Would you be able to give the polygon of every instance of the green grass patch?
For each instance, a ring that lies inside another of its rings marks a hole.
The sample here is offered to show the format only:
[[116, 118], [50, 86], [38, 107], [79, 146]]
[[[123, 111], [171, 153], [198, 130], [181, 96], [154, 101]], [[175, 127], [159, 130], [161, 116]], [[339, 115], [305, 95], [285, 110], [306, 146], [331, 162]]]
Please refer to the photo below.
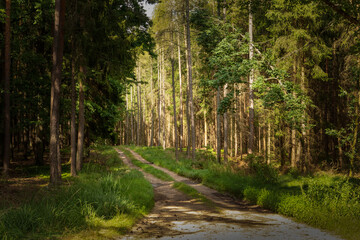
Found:
[[142, 168], [145, 172], [149, 173], [158, 178], [164, 181], [174, 181], [174, 179], [170, 176], [164, 172], [148, 164], [143, 163], [135, 158], [131, 153], [131, 152], [122, 147], [120, 147], [121, 151], [123, 151], [127, 157], [129, 157], [133, 164], [138, 167]]
[[[0, 210], [0, 236], [4, 239], [55, 239], [66, 236], [83, 239], [89, 238], [104, 239], [120, 235], [128, 231], [137, 220], [150, 211], [154, 204], [152, 185], [146, 181], [140, 172], [128, 169], [122, 162], [113, 147], [99, 146], [91, 150], [98, 155], [85, 165], [77, 178], [70, 178], [71, 182], [58, 188], [49, 188], [45, 187], [38, 193], [38, 197], [28, 201], [21, 206]], [[37, 169], [38, 174], [46, 176], [44, 171]], [[38, 175], [32, 172], [30, 173], [36, 176]]]
[[202, 152], [198, 153], [194, 161], [183, 156], [176, 162], [173, 150], [169, 149], [164, 150], [158, 147], [140, 147], [130, 146], [131, 149], [135, 151], [148, 161], [166, 168], [179, 174], [201, 182], [204, 184], [220, 191], [229, 193], [236, 197], [245, 199], [252, 203], [282, 214], [293, 217], [299, 221], [307, 223], [315, 227], [329, 230], [341, 236], [346, 239], [357, 239], [360, 234], [360, 184], [358, 179], [349, 179], [343, 176], [337, 176], [321, 173], [314, 176], [301, 176], [293, 171], [285, 175], [280, 175], [274, 167], [261, 163], [255, 157], [250, 165], [251, 172], [245, 174], [245, 171], [235, 171], [229, 167], [217, 163], [212, 156], [206, 159], [206, 153]]
[[216, 208], [216, 204], [212, 201], [207, 198], [202, 194], [197, 191], [197, 190], [186, 184], [181, 182], [174, 182], [173, 187], [186, 194], [192, 197], [192, 198], [202, 202], [209, 206], [213, 208]]
[[[147, 164], [145, 164], [135, 158], [132, 153], [125, 148], [124, 147], [120, 147], [121, 150], [130, 158], [134, 165], [135, 165], [141, 168], [145, 171], [164, 181], [174, 181], [174, 179], [170, 176], [162, 171], [151, 166]], [[197, 191], [197, 190], [186, 184], [181, 182], [173, 182], [173, 187], [186, 194], [194, 199], [198, 200], [206, 204], [211, 207], [215, 207], [216, 206], [214, 202], [213, 202]]]

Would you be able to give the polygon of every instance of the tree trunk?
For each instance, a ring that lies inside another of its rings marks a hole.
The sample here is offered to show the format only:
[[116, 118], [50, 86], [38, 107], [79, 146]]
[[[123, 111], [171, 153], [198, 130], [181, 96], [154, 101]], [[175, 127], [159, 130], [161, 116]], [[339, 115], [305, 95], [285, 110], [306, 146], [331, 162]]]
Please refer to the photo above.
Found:
[[205, 109], [204, 114], [204, 146], [207, 147], [208, 145], [208, 140], [207, 137], [208, 139], [207, 131], [208, 133], [207, 124], [207, 112]]
[[133, 91], [133, 86], [131, 86], [130, 93], [130, 106], [131, 110], [130, 113], [131, 129], [131, 139], [130, 143], [133, 144], [134, 142], [134, 130], [135, 132], [134, 127], [135, 129], [134, 122], [134, 108]]
[[162, 97], [163, 121], [163, 129], [162, 134], [163, 148], [165, 151], [166, 147], [166, 133], [167, 135], [166, 129], [166, 125], [165, 127], [166, 122], [166, 118], [165, 99], [166, 95], [165, 94], [165, 87], [166, 75], [165, 70], [164, 51], [163, 51], [161, 56], [161, 60], [162, 84]]
[[59, 137], [60, 100], [61, 82], [62, 63], [63, 57], [63, 47], [64, 43], [63, 36], [63, 29], [65, 17], [65, 0], [56, 0], [55, 3], [54, 31], [53, 50], [53, 65], [51, 77], [51, 99], [50, 122], [50, 152], [49, 156], [50, 164], [50, 185], [57, 185], [61, 183], [61, 169], [59, 169], [60, 164]]
[[179, 115], [180, 127], [179, 131], [180, 135], [180, 139], [179, 146], [180, 152], [182, 152], [183, 144], [183, 102], [182, 83], [182, 71], [181, 58], [180, 39], [180, 34], [178, 34], [178, 56], [179, 74], [179, 91], [180, 99], [179, 106], [180, 104]]
[[[141, 124], [141, 102], [140, 83], [137, 83], [137, 103], [138, 113], [137, 130], [137, 135], [136, 144], [139, 146], [141, 142], [140, 140]], [[138, 81], [141, 81], [140, 66], [139, 64], [138, 69]]]
[[153, 67], [152, 58], [151, 60], [151, 83], [150, 81], [151, 93], [151, 126], [150, 143], [150, 147], [152, 147], [154, 143], [154, 113], [155, 109], [154, 98], [155, 100], [153, 85], [154, 85], [153, 80]]
[[271, 151], [271, 126], [269, 122], [268, 125], [268, 129], [267, 138], [268, 136], [267, 143], [267, 155], [266, 153], [267, 164], [270, 164], [271, 162], [271, 157], [270, 159]]
[[[187, 156], [190, 157], [191, 139], [191, 129], [190, 124], [191, 126], [190, 119], [189, 94], [189, 75], [188, 73], [189, 69], [188, 54], [188, 50], [186, 47], [186, 61], [187, 77], [186, 96], [186, 115], [187, 137]], [[186, 36], [186, 25], [184, 28], [184, 35]], [[185, 36], [184, 41], [185, 39], [185, 47], [187, 44], [187, 39]]]
[[71, 165], [71, 176], [76, 176], [76, 96], [75, 75], [75, 54], [73, 54], [72, 59], [72, 69], [71, 82], [71, 134], [71, 155], [70, 159]]
[[158, 124], [159, 122], [158, 130], [158, 144], [159, 146], [162, 145], [161, 136], [161, 115], [162, 111], [161, 104], [161, 72], [160, 67], [161, 69], [161, 63], [160, 56], [159, 54], [158, 63]]
[[217, 98], [216, 96], [217, 108], [216, 113], [217, 113], [216, 117], [217, 133], [217, 160], [220, 164], [221, 162], [221, 127], [220, 112], [219, 114], [218, 109], [220, 105], [220, 87], [218, 87], [217, 90]]
[[192, 158], [194, 161], [195, 157], [195, 142], [196, 144], [195, 127], [194, 111], [193, 100], [193, 94], [192, 87], [193, 89], [192, 76], [192, 59], [191, 48], [190, 29], [190, 25], [189, 4], [189, 0], [186, 0], [186, 32], [187, 48], [188, 54], [187, 58], [188, 62], [188, 71], [189, 91], [189, 101], [190, 111], [191, 131], [192, 152]]
[[291, 129], [291, 167], [296, 168], [297, 163], [296, 154], [296, 131], [295, 129]]
[[10, 16], [11, 10], [11, 0], [6, 0], [6, 10], [5, 33], [5, 67], [4, 71], [5, 71], [4, 77], [5, 79], [4, 89], [4, 142], [3, 171], [4, 175], [8, 175], [10, 166], [10, 143], [11, 139], [10, 132], [10, 124], [11, 120], [10, 115], [10, 70], [11, 58], [10, 54], [11, 50], [11, 22]]
[[174, 67], [175, 61], [173, 57], [171, 58], [172, 76], [172, 81], [173, 99], [173, 104], [174, 124], [174, 129], [175, 147], [175, 152], [176, 160], [178, 160], [178, 143], [177, 128], [177, 124], [176, 107], [176, 102], [175, 85], [175, 71]]
[[[224, 121], [223, 119], [224, 127], [224, 162], [227, 163], [228, 161], [228, 120], [227, 111], [225, 111], [223, 115]], [[227, 93], [227, 84], [225, 84], [224, 89], [224, 98], [226, 97]]]
[[79, 171], [82, 169], [83, 161], [83, 156], [84, 140], [84, 136], [85, 116], [85, 105], [84, 101], [85, 101], [83, 81], [85, 80], [86, 76], [86, 72], [84, 68], [84, 66], [80, 66], [80, 72], [81, 74], [79, 80], [79, 116], [78, 114], [79, 119], [78, 136], [77, 148], [76, 163], [76, 170]]
[[[254, 95], [253, 91], [254, 73], [254, 69], [251, 69], [249, 77], [249, 92], [250, 90], [249, 99], [249, 133], [248, 154], [252, 154], [254, 150]], [[252, 0], [250, 0], [249, 7], [249, 58], [250, 62], [252, 60], [254, 55], [253, 40], [253, 25], [252, 4]]]

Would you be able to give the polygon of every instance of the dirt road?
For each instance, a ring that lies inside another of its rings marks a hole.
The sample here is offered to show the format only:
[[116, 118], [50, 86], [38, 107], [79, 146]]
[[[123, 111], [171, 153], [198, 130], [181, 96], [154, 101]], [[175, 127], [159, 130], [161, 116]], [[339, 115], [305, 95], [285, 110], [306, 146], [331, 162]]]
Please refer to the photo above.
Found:
[[[213, 239], [252, 239], [257, 240], [268, 239], [290, 240], [294, 239], [303, 240], [316, 239], [331, 240], [342, 239], [322, 231], [293, 221], [280, 215], [271, 213], [256, 206], [251, 206], [239, 201], [235, 201], [230, 197], [217, 192], [214, 190], [180, 176], [166, 169], [153, 165], [152, 166], [161, 170], [167, 173], [179, 182], [183, 182], [193, 187], [209, 199], [216, 203], [217, 207], [212, 207], [203, 203], [193, 199], [181, 192], [172, 188], [172, 182], [166, 182], [158, 179], [150, 174], [143, 172], [145, 177], [154, 186], [155, 202], [155, 206], [151, 213], [134, 226], [130, 233], [121, 239], [187, 239], [191, 240], [204, 239], [208, 240]], [[138, 167], [134, 166], [124, 153], [119, 150], [118, 151], [124, 163], [141, 171]], [[129, 149], [138, 160], [147, 164], [151, 164], [134, 152]]]

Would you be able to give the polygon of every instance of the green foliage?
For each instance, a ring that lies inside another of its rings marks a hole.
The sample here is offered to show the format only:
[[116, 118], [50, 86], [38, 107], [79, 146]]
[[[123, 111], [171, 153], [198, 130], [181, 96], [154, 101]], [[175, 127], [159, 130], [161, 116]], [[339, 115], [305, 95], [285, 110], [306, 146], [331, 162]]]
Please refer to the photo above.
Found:
[[253, 155], [249, 155], [246, 160], [249, 162], [249, 167], [253, 174], [255, 175], [256, 179], [262, 182], [272, 184], [277, 182], [278, 180], [279, 174], [278, 170], [271, 165], [266, 164], [263, 159], [256, 157]]
[[[104, 161], [107, 165], [102, 165], [98, 163], [85, 163], [84, 170], [79, 174], [79, 178], [73, 179], [70, 186], [63, 186], [58, 189], [45, 189], [41, 192], [42, 198], [31, 200], [25, 204], [0, 211], [0, 235], [5, 239], [18, 239], [22, 238], [41, 239], [45, 239], [57, 237], [64, 234], [75, 233], [88, 227], [92, 228], [97, 227], [102, 228], [98, 221], [109, 222], [122, 216], [123, 220], [119, 222], [114, 226], [118, 235], [122, 233], [132, 225], [139, 218], [153, 207], [153, 193], [151, 185], [143, 178], [142, 174], [136, 171], [130, 171], [126, 169], [118, 157], [111, 162]], [[117, 155], [115, 150], [110, 147], [101, 146], [95, 150], [105, 158], [113, 159], [115, 153]], [[111, 172], [106, 169], [113, 168]]]

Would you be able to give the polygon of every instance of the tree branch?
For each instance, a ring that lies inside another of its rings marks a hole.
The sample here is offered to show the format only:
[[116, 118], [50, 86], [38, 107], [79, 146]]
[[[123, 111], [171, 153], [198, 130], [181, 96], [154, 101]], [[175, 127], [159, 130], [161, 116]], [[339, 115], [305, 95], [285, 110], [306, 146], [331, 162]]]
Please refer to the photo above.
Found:
[[324, 3], [330, 7], [336, 12], [352, 23], [360, 26], [360, 21], [357, 19], [353, 17], [348, 14], [342, 9], [338, 6], [333, 3], [329, 0], [320, 0]]

